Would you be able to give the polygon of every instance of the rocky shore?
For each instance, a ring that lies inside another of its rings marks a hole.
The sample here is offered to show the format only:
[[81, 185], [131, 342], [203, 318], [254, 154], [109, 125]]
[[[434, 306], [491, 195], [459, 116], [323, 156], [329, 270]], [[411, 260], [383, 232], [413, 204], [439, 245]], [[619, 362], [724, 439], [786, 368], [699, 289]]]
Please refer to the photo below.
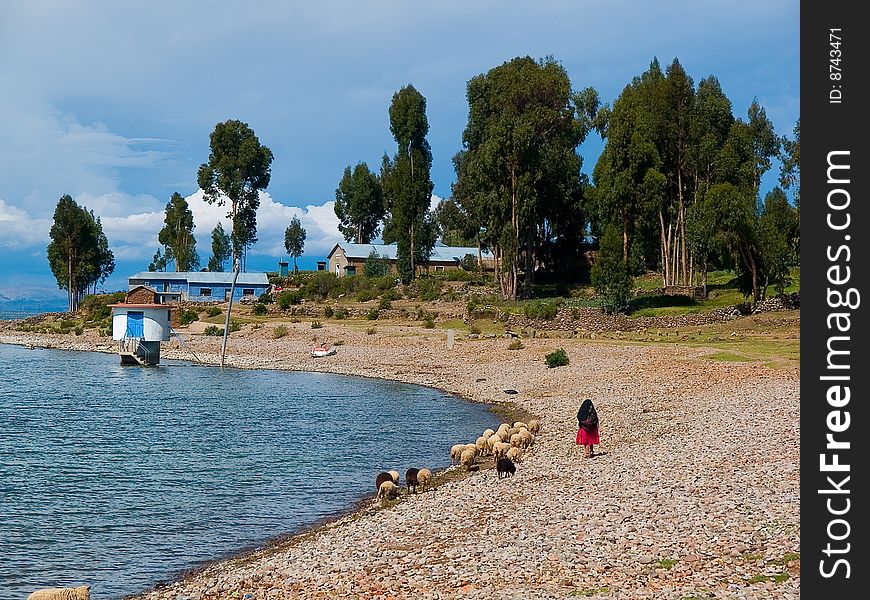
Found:
[[[364, 599], [543, 598], [796, 598], [800, 597], [799, 373], [796, 368], [771, 368], [760, 363], [710, 360], [710, 350], [670, 344], [619, 344], [579, 339], [526, 339], [521, 350], [509, 350], [507, 339], [461, 339], [449, 350], [445, 331], [378, 323], [374, 333], [365, 332], [372, 323], [330, 322], [313, 331], [308, 323], [286, 323], [288, 335], [274, 339], [274, 324], [244, 328], [229, 339], [228, 366], [323, 371], [384, 378], [434, 386], [481, 402], [512, 403], [542, 420], [542, 430], [512, 479], [499, 479], [491, 467], [445, 482], [434, 490], [410, 496], [384, 509], [372, 506], [245, 556], [211, 565], [178, 581], [134, 597], [138, 600], [274, 599], [357, 598]], [[23, 333], [0, 327], [0, 343], [117, 352], [106, 338]], [[601, 420], [602, 443], [593, 459], [584, 459], [574, 446], [577, 408], [584, 397], [593, 397]], [[221, 338], [185, 333], [186, 350], [176, 342], [164, 345], [163, 357], [218, 362]], [[315, 341], [343, 342], [334, 356], [314, 360], [308, 354]], [[560, 346], [571, 358], [568, 366], [548, 370], [542, 356]], [[445, 440], [445, 454], [451, 444], [475, 440]]]

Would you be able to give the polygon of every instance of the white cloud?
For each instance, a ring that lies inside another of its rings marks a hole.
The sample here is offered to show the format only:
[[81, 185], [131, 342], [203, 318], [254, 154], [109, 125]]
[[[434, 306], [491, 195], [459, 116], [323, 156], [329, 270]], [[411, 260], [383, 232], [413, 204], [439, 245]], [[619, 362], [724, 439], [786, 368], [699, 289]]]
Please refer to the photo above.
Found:
[[38, 244], [48, 245], [48, 235], [51, 225], [50, 219], [35, 219], [25, 211], [15, 206], [9, 205], [0, 197], [0, 247], [15, 248], [24, 248]]

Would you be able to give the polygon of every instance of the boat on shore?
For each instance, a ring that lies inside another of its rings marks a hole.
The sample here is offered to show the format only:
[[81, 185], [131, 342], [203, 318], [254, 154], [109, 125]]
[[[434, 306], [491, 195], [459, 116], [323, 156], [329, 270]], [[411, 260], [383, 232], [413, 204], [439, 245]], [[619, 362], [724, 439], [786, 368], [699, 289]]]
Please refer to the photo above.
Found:
[[323, 357], [333, 355], [337, 353], [337, 348], [324, 343], [314, 348], [311, 353], [311, 357]]

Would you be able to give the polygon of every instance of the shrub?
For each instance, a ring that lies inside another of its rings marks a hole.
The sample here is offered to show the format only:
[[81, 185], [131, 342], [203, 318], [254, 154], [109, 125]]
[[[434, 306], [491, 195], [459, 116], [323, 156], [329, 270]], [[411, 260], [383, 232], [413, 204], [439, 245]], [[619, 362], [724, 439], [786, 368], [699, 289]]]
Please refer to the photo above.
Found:
[[376, 328], [374, 327], [370, 327], [366, 330], [366, 334], [368, 335], [372, 335], [376, 333]]
[[374, 250], [372, 250], [366, 259], [364, 266], [364, 273], [366, 277], [373, 278], [382, 277], [390, 273], [390, 269], [391, 269], [389, 261], [386, 257], [382, 257]]
[[478, 270], [478, 262], [477, 257], [472, 254], [468, 253], [460, 260], [460, 266], [464, 271], [469, 272]]
[[611, 314], [627, 312], [632, 295], [633, 277], [624, 264], [622, 253], [622, 238], [618, 229], [613, 226], [607, 226], [601, 239], [599, 253], [591, 269], [591, 281], [597, 293], [602, 298], [603, 310]]
[[420, 299], [426, 301], [436, 301], [440, 296], [442, 283], [440, 279], [429, 277], [423, 277], [418, 280], [417, 286]]
[[348, 314], [346, 310], [342, 308], [340, 308], [335, 310], [334, 315], [336, 319], [341, 320], [347, 318]]
[[283, 325], [279, 325], [273, 330], [272, 335], [272, 339], [279, 339], [286, 336], [288, 333], [288, 328]]
[[369, 320], [377, 320], [379, 317], [379, 310], [376, 308], [372, 308], [367, 314], [366, 318]]
[[268, 314], [268, 309], [265, 303], [256, 302], [254, 306], [252, 311], [254, 315], [260, 316]]
[[475, 324], [472, 324], [469, 328], [469, 332], [473, 334], [480, 334], [482, 331], [480, 327]]
[[85, 329], [81, 326], [76, 326], [74, 330], [75, 334], [75, 335], [79, 336], [83, 334], [84, 330]]
[[391, 308], [391, 303], [390, 299], [384, 297], [380, 299], [379, 305], [379, 309], [383, 310], [387, 310]]
[[552, 320], [558, 313], [558, 306], [555, 302], [543, 301], [537, 301], [525, 305], [524, 309], [524, 313], [527, 318], [531, 319]]
[[257, 300], [258, 303], [266, 304], [270, 304], [274, 302], [272, 294], [268, 292], [265, 292], [259, 296]]
[[466, 307], [468, 314], [472, 314], [477, 308], [477, 303], [474, 299], [470, 299], [467, 303]]
[[181, 325], [188, 325], [194, 321], [198, 321], [199, 317], [197, 311], [189, 309], [181, 309], [179, 315]]
[[63, 319], [62, 321], [61, 319], [60, 325], [61, 329], [70, 329], [76, 326], [76, 322], [72, 320]]
[[324, 308], [324, 317], [327, 318], [331, 318], [335, 315], [334, 310], [331, 306], [328, 306]]
[[355, 299], [359, 302], [366, 302], [374, 299], [375, 296], [372, 290], [365, 289], [356, 294]]
[[241, 330], [241, 324], [240, 322], [235, 320], [231, 320], [230, 325], [230, 332], [236, 332]]
[[434, 320], [433, 316], [430, 315], [425, 318], [424, 323], [424, 327], [428, 329], [433, 329], [435, 326]]
[[221, 314], [221, 310], [219, 307], [215, 306], [211, 306], [206, 309], [207, 316], [210, 317], [214, 317], [220, 314]]
[[204, 331], [204, 335], [213, 336], [222, 336], [224, 333], [224, 328], [220, 328], [215, 325], [211, 325], [206, 327]]
[[514, 339], [516, 340], [511, 341], [507, 349], [510, 350], [520, 350], [524, 348], [525, 347], [522, 341], [518, 339]]
[[546, 355], [545, 358], [548, 368], [552, 368], [569, 365], [569, 359], [564, 349], [560, 348]]
[[300, 291], [286, 291], [278, 295], [277, 302], [278, 306], [281, 310], [285, 310], [289, 309], [293, 305], [301, 304], [303, 298]]
[[323, 326], [319, 321], [315, 320], [313, 322], [312, 320], [311, 327], [313, 329], [318, 329], [323, 327]]

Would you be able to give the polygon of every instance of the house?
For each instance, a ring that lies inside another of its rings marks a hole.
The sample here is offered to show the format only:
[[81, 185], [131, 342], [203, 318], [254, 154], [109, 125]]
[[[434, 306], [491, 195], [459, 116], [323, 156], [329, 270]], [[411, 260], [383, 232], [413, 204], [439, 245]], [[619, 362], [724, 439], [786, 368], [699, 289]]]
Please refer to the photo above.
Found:
[[[362, 274], [367, 259], [374, 251], [381, 258], [386, 259], [389, 263], [393, 272], [396, 272], [397, 252], [397, 247], [394, 243], [389, 245], [379, 244], [358, 244], [341, 242], [335, 245], [327, 257], [329, 271], [339, 276]], [[436, 244], [433, 249], [428, 264], [421, 266], [437, 271], [460, 268], [460, 262], [466, 255], [471, 254], [476, 260], [478, 256], [478, 247], [454, 247]], [[482, 251], [482, 259], [485, 265], [493, 263], [493, 255], [488, 251]]]
[[[119, 353], [122, 364], [157, 365], [160, 359], [160, 341], [170, 341], [172, 315], [174, 307], [158, 303], [141, 303], [131, 302], [129, 296], [125, 302], [111, 305], [112, 313], [112, 339], [119, 342]], [[141, 295], [146, 288], [137, 287], [136, 292]]]
[[[229, 272], [140, 272], [128, 277], [128, 289], [132, 290], [138, 286], [145, 286], [154, 290], [161, 297], [166, 299], [175, 298], [185, 301], [228, 301], [232, 282], [233, 273]], [[244, 299], [253, 300], [269, 290], [270, 286], [266, 273], [238, 273], [233, 301]]]

